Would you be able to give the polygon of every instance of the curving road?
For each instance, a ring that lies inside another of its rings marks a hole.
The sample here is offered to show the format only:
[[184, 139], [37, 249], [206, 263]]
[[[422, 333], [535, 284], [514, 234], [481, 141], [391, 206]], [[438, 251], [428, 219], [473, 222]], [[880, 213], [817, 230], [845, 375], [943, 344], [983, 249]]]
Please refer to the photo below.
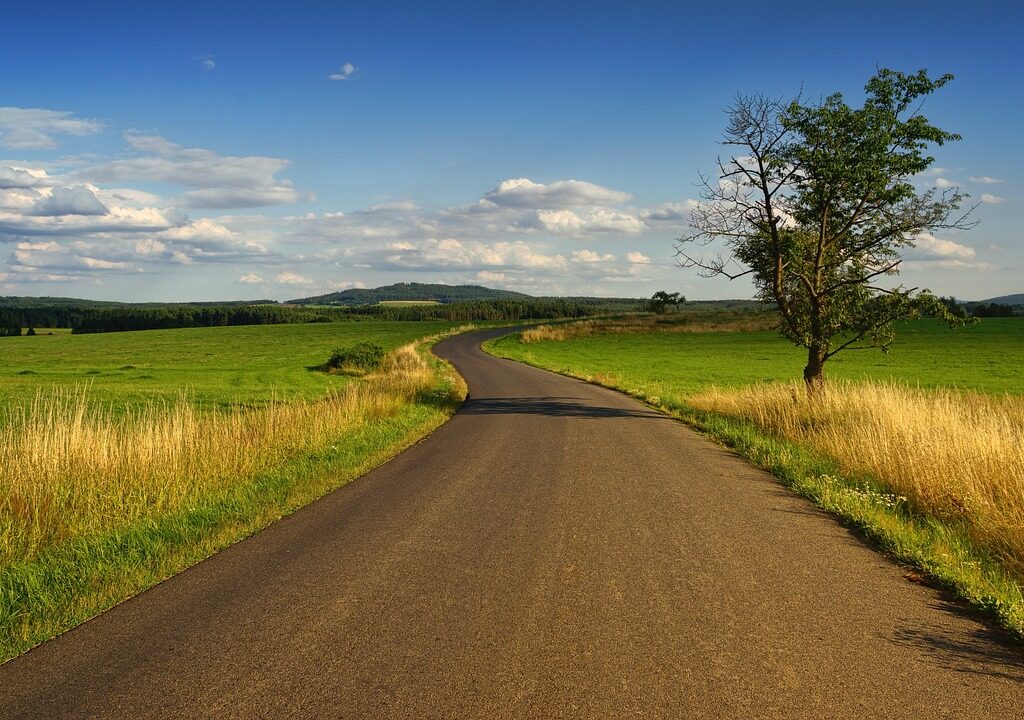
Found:
[[623, 395], [480, 353], [478, 343], [492, 331], [449, 339], [436, 349], [462, 372], [472, 392], [462, 411], [433, 435], [373, 472], [250, 538], [51, 642], [0, 667], [0, 716], [7, 718], [113, 717], [550, 718], [696, 717], [707, 718], [1024, 718], [1024, 654], [1005, 637], [935, 591], [907, 581], [904, 570], [863, 546], [852, 534], [730, 453]]

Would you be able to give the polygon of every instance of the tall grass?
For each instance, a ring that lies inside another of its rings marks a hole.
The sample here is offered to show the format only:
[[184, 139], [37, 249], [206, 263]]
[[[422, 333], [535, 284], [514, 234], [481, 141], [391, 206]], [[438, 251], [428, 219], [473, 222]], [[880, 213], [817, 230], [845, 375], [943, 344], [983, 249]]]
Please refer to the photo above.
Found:
[[329, 446], [332, 441], [373, 419], [390, 416], [435, 386], [436, 378], [413, 344], [392, 351], [378, 372], [342, 387], [321, 400], [270, 404], [263, 408], [210, 412], [199, 411], [185, 398], [176, 403], [151, 405], [128, 416], [91, 405], [86, 391], [39, 393], [31, 403], [0, 410], [0, 565], [30, 559], [68, 539], [101, 534], [127, 527], [141, 519], [179, 511], [202, 499], [222, 492], [304, 453]]
[[778, 435], [809, 446], [837, 460], [847, 472], [877, 477], [911, 509], [963, 526], [972, 540], [1001, 559], [1018, 578], [1024, 578], [1024, 398], [952, 391], [926, 391], [893, 384], [832, 382], [824, 392], [810, 397], [801, 383], [756, 385], [740, 389], [707, 389], [686, 399], [695, 408], [748, 420]]
[[775, 319], [766, 313], [713, 313], [704, 312], [692, 314], [685, 313], [657, 316], [653, 315], [618, 318], [590, 319], [560, 324], [542, 325], [522, 331], [520, 337], [521, 342], [527, 344], [543, 341], [560, 341], [597, 335], [626, 335], [656, 332], [667, 333], [694, 333], [732, 331], [749, 331], [769, 329], [773, 324]]

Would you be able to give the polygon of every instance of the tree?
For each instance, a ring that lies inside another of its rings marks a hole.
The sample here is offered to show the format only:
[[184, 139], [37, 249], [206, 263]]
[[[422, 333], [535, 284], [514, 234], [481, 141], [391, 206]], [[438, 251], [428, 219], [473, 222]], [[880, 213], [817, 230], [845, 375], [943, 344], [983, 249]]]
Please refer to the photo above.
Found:
[[657, 291], [647, 303], [648, 309], [652, 312], [658, 314], [664, 314], [669, 304], [678, 309], [679, 305], [686, 302], [686, 298], [677, 292], [671, 293], [664, 291]]
[[[934, 162], [925, 150], [961, 138], [932, 125], [920, 113], [920, 100], [953, 79], [949, 74], [932, 81], [924, 69], [913, 75], [882, 68], [867, 84], [864, 106], [852, 109], [838, 92], [817, 103], [804, 104], [800, 97], [788, 103], [760, 95], [738, 97], [729, 109], [723, 144], [740, 150], [726, 161], [718, 160], [718, 179], [702, 176], [702, 199], [690, 215], [693, 233], [677, 240], [677, 263], [684, 268], [696, 268], [702, 276], [751, 277], [760, 300], [776, 305], [783, 336], [808, 350], [804, 377], [811, 391], [823, 383], [825, 362], [842, 350], [887, 347], [892, 341], [894, 320], [931, 313], [954, 323], [957, 319], [928, 291], [885, 282], [898, 273], [903, 249], [913, 247], [915, 237], [928, 230], [973, 227], [968, 219], [972, 209], [958, 212], [966, 196], [957, 189], [916, 191], [910, 181]], [[698, 249], [720, 241], [726, 252], [708, 256]]]

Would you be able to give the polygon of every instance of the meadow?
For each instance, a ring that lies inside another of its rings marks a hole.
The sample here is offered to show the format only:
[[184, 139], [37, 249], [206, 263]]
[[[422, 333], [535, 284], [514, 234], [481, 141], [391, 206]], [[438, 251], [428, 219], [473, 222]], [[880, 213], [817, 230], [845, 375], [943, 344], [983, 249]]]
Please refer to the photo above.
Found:
[[155, 402], [177, 402], [183, 392], [194, 406], [208, 409], [258, 405], [275, 400], [312, 400], [350, 381], [346, 376], [324, 374], [310, 370], [326, 361], [334, 348], [371, 340], [389, 350], [454, 326], [449, 322], [352, 321], [348, 322], [194, 328], [74, 335], [66, 333], [5, 338], [0, 343], [0, 404], [22, 404], [33, 399], [38, 392], [59, 389], [79, 391], [85, 389], [90, 402], [120, 409], [139, 408]]
[[[97, 335], [41, 336], [3, 339], [4, 365], [0, 385], [0, 661], [74, 625], [225, 547], [381, 463], [443, 422], [458, 406], [466, 391], [460, 379], [417, 338], [452, 330], [452, 323], [360, 322], [147, 331]], [[379, 366], [359, 375], [327, 374], [316, 370], [335, 349], [362, 341], [375, 342], [389, 351]]]
[[[806, 354], [771, 330], [747, 332], [677, 332], [669, 331], [638, 334], [601, 334], [560, 342], [521, 343], [513, 336], [491, 343], [497, 353], [513, 358], [542, 363], [545, 367], [577, 375], [600, 375], [614, 377], [618, 385], [640, 388], [653, 395], [685, 396], [709, 386], [736, 387], [762, 382], [787, 381], [801, 377]], [[1024, 394], [1024, 322], [1015, 318], [994, 318], [954, 330], [937, 321], [925, 320], [904, 323], [897, 327], [896, 340], [888, 353], [875, 350], [840, 353], [825, 368], [829, 379], [893, 381], [926, 388], [952, 388], [993, 393]]]
[[585, 326], [547, 329], [540, 328], [490, 343], [492, 352], [629, 392], [635, 396], [686, 421], [776, 474], [783, 482], [860, 529], [885, 550], [925, 572], [925, 576], [998, 616], [1007, 627], [1024, 637], [1024, 373], [1024, 319], [999, 318], [953, 330], [933, 320], [902, 323], [890, 353], [864, 351], [840, 354], [826, 366], [830, 380], [824, 392], [811, 398], [800, 380], [804, 354], [772, 332], [681, 332], [668, 328], [640, 334], [620, 328], [606, 335]]

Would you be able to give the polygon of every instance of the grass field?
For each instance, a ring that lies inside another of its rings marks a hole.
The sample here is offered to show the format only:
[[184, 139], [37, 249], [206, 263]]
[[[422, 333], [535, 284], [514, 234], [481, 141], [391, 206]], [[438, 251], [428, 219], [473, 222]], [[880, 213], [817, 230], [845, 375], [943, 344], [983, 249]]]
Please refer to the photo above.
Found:
[[626, 391], [690, 423], [778, 475], [787, 485], [858, 527], [877, 544], [980, 607], [995, 613], [1007, 627], [1024, 637], [1024, 377], [1024, 320], [1008, 317], [954, 330], [929, 320], [904, 324], [890, 353], [860, 352], [837, 356], [826, 368], [831, 380], [823, 395], [809, 398], [801, 381], [803, 354], [771, 332], [740, 332], [613, 334], [524, 343], [512, 336], [491, 343], [492, 352]]
[[[446, 365], [409, 341], [450, 328], [450, 323], [359, 322], [331, 324], [213, 328], [71, 336], [3, 338], [5, 362], [0, 387], [0, 662], [74, 625], [257, 530], [379, 464], [445, 421], [464, 396], [464, 386]], [[332, 349], [363, 340], [391, 349], [380, 368], [360, 377], [326, 375], [308, 368], [325, 362]]]
[[39, 390], [86, 388], [92, 402], [120, 408], [139, 407], [154, 401], [176, 401], [185, 391], [193, 404], [208, 408], [224, 408], [239, 405], [266, 404], [270, 399], [314, 399], [348, 382], [346, 376], [326, 375], [309, 369], [325, 362], [334, 348], [369, 340], [390, 349], [454, 326], [447, 322], [381, 322], [371, 321], [178, 329], [79, 335], [64, 334], [0, 338], [0, 404], [21, 403], [32, 399]]
[[[638, 335], [600, 335], [561, 342], [520, 343], [514, 336], [501, 339], [492, 344], [498, 354], [528, 361], [535, 360], [546, 367], [579, 375], [601, 374], [614, 377], [619, 385], [643, 389], [651, 395], [685, 396], [711, 385], [736, 387], [758, 382], [785, 381], [801, 377], [806, 358], [803, 352], [772, 331], [753, 332], [653, 333]], [[897, 341], [887, 355], [878, 350], [849, 352], [837, 356], [826, 365], [827, 376], [838, 379], [894, 381], [927, 387], [948, 387], [994, 393], [1024, 394], [1024, 321], [1014, 318], [990, 318], [978, 324], [952, 330], [935, 320], [904, 323], [897, 331]]]

